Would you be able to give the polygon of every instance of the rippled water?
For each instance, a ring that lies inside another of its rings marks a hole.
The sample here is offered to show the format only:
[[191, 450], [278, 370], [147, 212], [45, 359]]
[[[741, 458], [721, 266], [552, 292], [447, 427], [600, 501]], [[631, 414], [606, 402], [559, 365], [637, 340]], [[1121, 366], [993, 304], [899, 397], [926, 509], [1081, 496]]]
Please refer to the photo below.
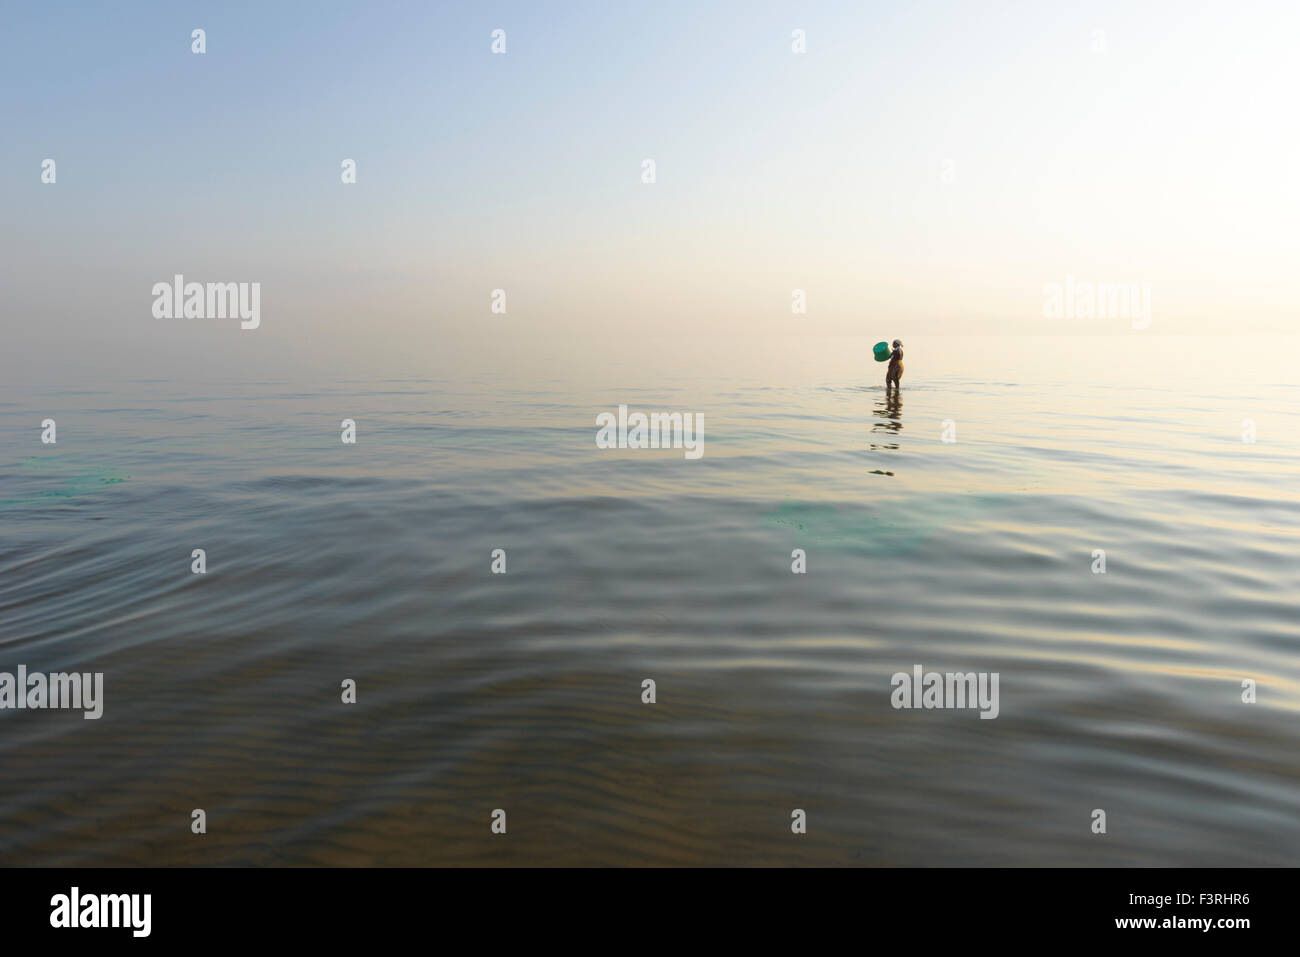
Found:
[[[1227, 374], [1168, 375], [1181, 344], [1151, 345], [1135, 360], [1070, 364], [1076, 345], [1018, 343], [1015, 364], [909, 343], [902, 397], [887, 401], [866, 341], [819, 360], [725, 355], [702, 361], [710, 375], [657, 374], [643, 355], [593, 376], [559, 374], [533, 384], [490, 373], [189, 381], [108, 375], [104, 386], [55, 381], [5, 394], [0, 416], [0, 669], [104, 671], [104, 718], [88, 722], [75, 712], [0, 711], [0, 859], [10, 864], [862, 864], [867, 865], [1294, 864], [1300, 851], [1299, 420], [1293, 367], [1268, 352]], [[705, 453], [596, 449], [594, 415], [618, 407], [705, 414]], [[1000, 673], [1000, 714], [891, 708], [891, 674], [925, 670]], [[40, 421], [57, 419], [58, 445], [40, 444]], [[340, 443], [339, 421], [358, 421], [358, 445]], [[190, 809], [207, 811], [208, 834], [190, 834]], [[191, 549], [206, 549], [208, 574], [191, 575]], [[489, 832], [494, 808], [508, 811], [508, 835]], [[807, 810], [808, 834], [791, 834], [793, 808]], [[358, 703], [340, 702], [342, 679], [358, 681]], [[494, 548], [507, 550], [507, 574], [490, 573]], [[657, 681], [657, 704], [641, 703], [642, 679]], [[807, 574], [790, 573], [794, 548], [807, 551]], [[1107, 834], [1090, 832], [1094, 808], [1107, 811]], [[1258, 702], [1242, 703], [1242, 680], [1258, 682]], [[1106, 574], [1093, 574], [1094, 549], [1106, 550]], [[1243, 419], [1255, 422], [1257, 442], [1242, 442]]]

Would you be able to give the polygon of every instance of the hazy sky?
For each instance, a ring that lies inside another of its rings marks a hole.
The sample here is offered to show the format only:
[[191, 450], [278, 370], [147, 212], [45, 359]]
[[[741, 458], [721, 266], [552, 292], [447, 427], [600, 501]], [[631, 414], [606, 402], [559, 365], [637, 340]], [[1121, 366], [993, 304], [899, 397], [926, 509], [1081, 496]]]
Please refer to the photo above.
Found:
[[[1067, 280], [1151, 284], [1153, 332], [1293, 331], [1297, 319], [1300, 192], [1299, 5], [1293, 2], [1015, 3], [534, 3], [248, 3], [6, 4], [0, 34], [0, 257], [8, 357], [26, 367], [34, 349], [136, 354], [159, 350], [395, 351], [414, 355], [489, 337], [569, 337], [590, 342], [644, 336], [860, 335], [1090, 330], [1106, 323], [1045, 320], [1043, 284]], [[261, 281], [262, 328], [153, 319], [151, 287], [178, 272], [195, 281]], [[492, 289], [507, 290], [507, 316], [489, 314]], [[790, 315], [792, 289], [807, 290], [808, 315]], [[357, 161], [358, 183], [339, 182], [344, 158]], [[206, 30], [207, 53], [191, 53], [191, 30]], [[506, 30], [507, 54], [491, 53], [492, 30]], [[40, 182], [45, 158], [57, 161], [57, 183]], [[641, 183], [644, 158], [656, 160], [657, 183]], [[792, 30], [805, 30], [807, 53], [792, 53]]]

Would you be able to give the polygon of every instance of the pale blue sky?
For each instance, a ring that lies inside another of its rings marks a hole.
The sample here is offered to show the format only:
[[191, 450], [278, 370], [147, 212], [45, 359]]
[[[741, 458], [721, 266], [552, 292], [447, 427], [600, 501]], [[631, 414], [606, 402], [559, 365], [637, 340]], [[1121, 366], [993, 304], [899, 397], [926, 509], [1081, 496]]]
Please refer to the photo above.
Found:
[[[141, 343], [165, 337], [149, 314], [149, 287], [179, 271], [194, 279], [263, 282], [263, 339], [359, 347], [355, 332], [421, 349], [428, 329], [449, 340], [481, 335], [491, 288], [508, 289], [512, 329], [558, 334], [707, 332], [724, 336], [788, 332], [790, 289], [809, 290], [808, 334], [851, 334], [885, 316], [902, 329], [1020, 329], [1040, 318], [1043, 283], [1076, 278], [1153, 284], [1157, 329], [1207, 332], [1226, 319], [1284, 329], [1296, 318], [1295, 215], [1300, 208], [1294, 43], [1300, 24], [1295, 3], [417, 3], [7, 4], [0, 33], [1, 161], [6, 330], [17, 342], [66, 341], [72, 336]], [[342, 158], [358, 161], [358, 184], [339, 183]], [[492, 29], [507, 30], [508, 54], [490, 54]], [[57, 160], [58, 184], [40, 184], [40, 162]], [[659, 183], [642, 185], [640, 162], [656, 159]], [[207, 54], [190, 53], [192, 28], [207, 30]], [[791, 54], [791, 30], [806, 30], [808, 53]], [[1105, 53], [1093, 51], [1093, 30], [1105, 31]], [[944, 160], [953, 160], [954, 182], [940, 180]]]

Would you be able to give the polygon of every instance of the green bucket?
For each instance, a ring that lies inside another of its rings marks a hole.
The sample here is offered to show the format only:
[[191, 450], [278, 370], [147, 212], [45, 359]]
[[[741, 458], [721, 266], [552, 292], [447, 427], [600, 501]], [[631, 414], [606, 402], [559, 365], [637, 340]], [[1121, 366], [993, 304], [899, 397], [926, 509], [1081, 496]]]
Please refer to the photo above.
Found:
[[873, 348], [874, 355], [876, 362], [881, 362], [888, 361], [891, 357], [892, 350], [884, 340], [875, 344]]

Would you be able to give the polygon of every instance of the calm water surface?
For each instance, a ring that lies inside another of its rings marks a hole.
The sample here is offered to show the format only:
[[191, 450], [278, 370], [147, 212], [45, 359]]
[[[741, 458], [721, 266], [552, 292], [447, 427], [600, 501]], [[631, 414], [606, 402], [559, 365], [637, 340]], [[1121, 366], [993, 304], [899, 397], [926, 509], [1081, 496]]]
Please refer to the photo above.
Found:
[[[416, 865], [420, 864], [1291, 865], [1300, 853], [1300, 423], [1294, 367], [1268, 356], [1229, 373], [1169, 375], [1184, 346], [1151, 346], [1134, 360], [1072, 364], [1073, 346], [1018, 344], [1015, 364], [909, 344], [901, 398], [886, 400], [866, 341], [824, 359], [718, 356], [705, 375], [654, 371], [642, 355], [600, 372], [521, 379], [495, 372], [190, 379], [123, 375], [5, 390], [0, 424], [0, 669], [104, 671], [105, 717], [88, 722], [77, 712], [0, 711], [0, 860], [8, 864]], [[622, 403], [639, 410], [703, 412], [705, 455], [595, 448], [595, 416]], [[1001, 712], [893, 710], [889, 676], [919, 664], [929, 670], [999, 672]], [[57, 419], [58, 445], [40, 445], [40, 421]], [[340, 419], [358, 421], [357, 446], [339, 442]], [[508, 836], [489, 833], [492, 809], [507, 809]], [[207, 810], [208, 834], [189, 833], [190, 809]], [[808, 811], [808, 835], [790, 834], [791, 809]], [[191, 549], [206, 549], [208, 574], [190, 574]], [[340, 703], [342, 679], [358, 681], [358, 704]], [[1107, 810], [1108, 834], [1089, 832], [1092, 809]], [[508, 574], [490, 574], [494, 548], [507, 550]], [[792, 549], [807, 551], [808, 574], [791, 574]], [[658, 704], [641, 703], [642, 679], [657, 681]], [[1240, 701], [1245, 678], [1258, 682], [1258, 703]], [[1107, 574], [1092, 574], [1094, 549], [1106, 550]]]

